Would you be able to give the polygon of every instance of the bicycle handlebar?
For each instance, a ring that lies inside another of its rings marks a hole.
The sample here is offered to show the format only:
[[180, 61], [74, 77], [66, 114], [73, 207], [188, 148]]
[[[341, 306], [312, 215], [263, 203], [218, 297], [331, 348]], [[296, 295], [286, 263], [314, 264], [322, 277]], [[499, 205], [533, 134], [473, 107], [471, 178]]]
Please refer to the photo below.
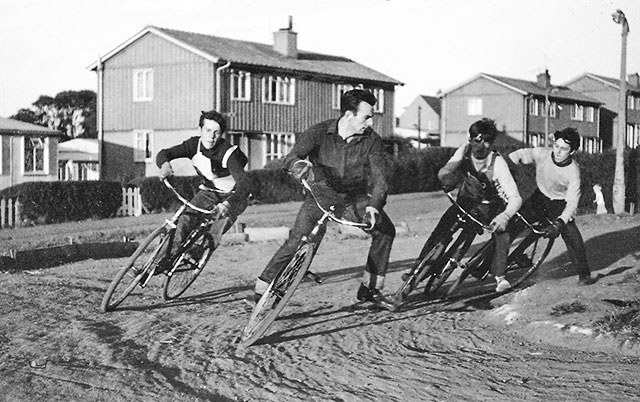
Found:
[[321, 211], [331, 220], [337, 223], [345, 225], [350, 226], [361, 228], [369, 228], [369, 225], [364, 223], [356, 222], [349, 221], [338, 218], [333, 212], [334, 206], [330, 206], [330, 210], [326, 209], [321, 205], [306, 179], [302, 179], [301, 182], [304, 187], [312, 196], [315, 202]]
[[218, 211], [216, 206], [211, 210], [207, 210], [196, 206], [192, 204], [189, 200], [185, 199], [170, 183], [167, 178], [162, 178], [163, 183], [172, 191], [181, 202], [190, 208], [198, 212], [209, 215], [215, 215]]
[[537, 229], [527, 220], [518, 212], [516, 212], [516, 216], [518, 216], [532, 232], [538, 235], [544, 235], [545, 233], [546, 232]]

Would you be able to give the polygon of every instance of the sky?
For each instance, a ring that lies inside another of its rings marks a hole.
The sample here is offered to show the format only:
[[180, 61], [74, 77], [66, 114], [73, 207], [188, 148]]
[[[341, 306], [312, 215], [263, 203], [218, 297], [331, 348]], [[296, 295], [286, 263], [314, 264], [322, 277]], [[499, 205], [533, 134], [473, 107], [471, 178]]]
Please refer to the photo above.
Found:
[[621, 61], [621, 25], [614, 23], [610, 15], [620, 8], [625, 14], [630, 26], [627, 45], [627, 74], [640, 71], [640, 0], [115, 0], [0, 0], [0, 116], [9, 117], [22, 108], [27, 108], [42, 95], [54, 96], [61, 91], [88, 89], [97, 91], [96, 74], [86, 67], [149, 25], [270, 44], [273, 40], [273, 32], [288, 25], [288, 17], [293, 16], [293, 28], [298, 34], [298, 49], [346, 57], [405, 83], [396, 89], [396, 116], [419, 95], [435, 95], [438, 90], [447, 90], [482, 72], [533, 81], [547, 68], [553, 85], [561, 85], [585, 72], [619, 78]]

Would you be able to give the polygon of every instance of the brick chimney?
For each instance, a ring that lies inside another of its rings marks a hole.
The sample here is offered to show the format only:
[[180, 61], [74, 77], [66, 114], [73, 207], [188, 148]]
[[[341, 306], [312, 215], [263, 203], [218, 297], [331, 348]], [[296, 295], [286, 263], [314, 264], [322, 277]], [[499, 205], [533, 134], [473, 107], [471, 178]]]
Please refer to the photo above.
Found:
[[273, 47], [275, 51], [287, 57], [296, 58], [297, 56], [297, 33], [293, 31], [292, 24], [292, 16], [289, 16], [289, 25], [287, 28], [283, 28], [278, 31], [274, 32], [274, 43]]
[[628, 81], [632, 86], [639, 87], [640, 85], [640, 76], [638, 72], [631, 74], [628, 75]]
[[550, 76], [548, 70], [545, 70], [544, 72], [537, 75], [537, 84], [542, 87], [546, 88], [550, 86]]

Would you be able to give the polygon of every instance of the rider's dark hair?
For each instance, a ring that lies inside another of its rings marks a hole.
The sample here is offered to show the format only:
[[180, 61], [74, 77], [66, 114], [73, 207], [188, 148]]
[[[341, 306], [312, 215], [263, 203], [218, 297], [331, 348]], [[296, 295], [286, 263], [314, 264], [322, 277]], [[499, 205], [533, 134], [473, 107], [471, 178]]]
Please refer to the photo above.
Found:
[[579, 133], [576, 128], [569, 127], [562, 130], [556, 131], [554, 134], [554, 141], [557, 141], [559, 139], [563, 139], [570, 147], [571, 151], [577, 150], [580, 146], [580, 137]]
[[357, 113], [358, 107], [361, 102], [365, 102], [373, 106], [376, 104], [377, 100], [375, 96], [370, 92], [366, 90], [358, 89], [354, 89], [344, 93], [341, 97], [340, 105], [341, 109], [341, 115], [344, 115], [347, 111], [351, 111], [355, 114]]
[[486, 117], [473, 123], [469, 128], [469, 138], [477, 138], [479, 135], [485, 141], [489, 142], [493, 142], [497, 136], [498, 132], [496, 126], [495, 121]]
[[216, 121], [219, 125], [222, 133], [226, 132], [227, 125], [226, 120], [223, 115], [214, 110], [208, 111], [201, 111], [201, 114], [199, 118], [199, 127], [202, 128], [204, 124], [204, 120], [211, 120]]

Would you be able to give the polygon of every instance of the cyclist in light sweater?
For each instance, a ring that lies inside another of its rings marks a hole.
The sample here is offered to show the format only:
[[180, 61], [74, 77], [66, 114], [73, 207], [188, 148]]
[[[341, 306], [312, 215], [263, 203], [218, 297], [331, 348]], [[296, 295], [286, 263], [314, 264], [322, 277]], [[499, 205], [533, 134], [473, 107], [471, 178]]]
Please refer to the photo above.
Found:
[[[538, 221], [546, 217], [554, 223], [546, 229], [546, 236], [554, 238], [561, 234], [564, 241], [573, 266], [579, 277], [578, 285], [588, 285], [593, 283], [597, 280], [591, 277], [591, 272], [588, 263], [583, 239], [574, 219], [576, 213], [581, 192], [580, 187], [580, 169], [573, 157], [580, 145], [580, 135], [576, 129], [569, 127], [554, 133], [554, 141], [553, 148], [526, 148], [517, 150], [508, 155], [515, 164], [535, 164], [537, 189], [525, 202], [520, 210], [520, 214], [529, 221]], [[519, 219], [514, 221], [509, 226], [508, 231], [512, 239], [525, 228]]]

